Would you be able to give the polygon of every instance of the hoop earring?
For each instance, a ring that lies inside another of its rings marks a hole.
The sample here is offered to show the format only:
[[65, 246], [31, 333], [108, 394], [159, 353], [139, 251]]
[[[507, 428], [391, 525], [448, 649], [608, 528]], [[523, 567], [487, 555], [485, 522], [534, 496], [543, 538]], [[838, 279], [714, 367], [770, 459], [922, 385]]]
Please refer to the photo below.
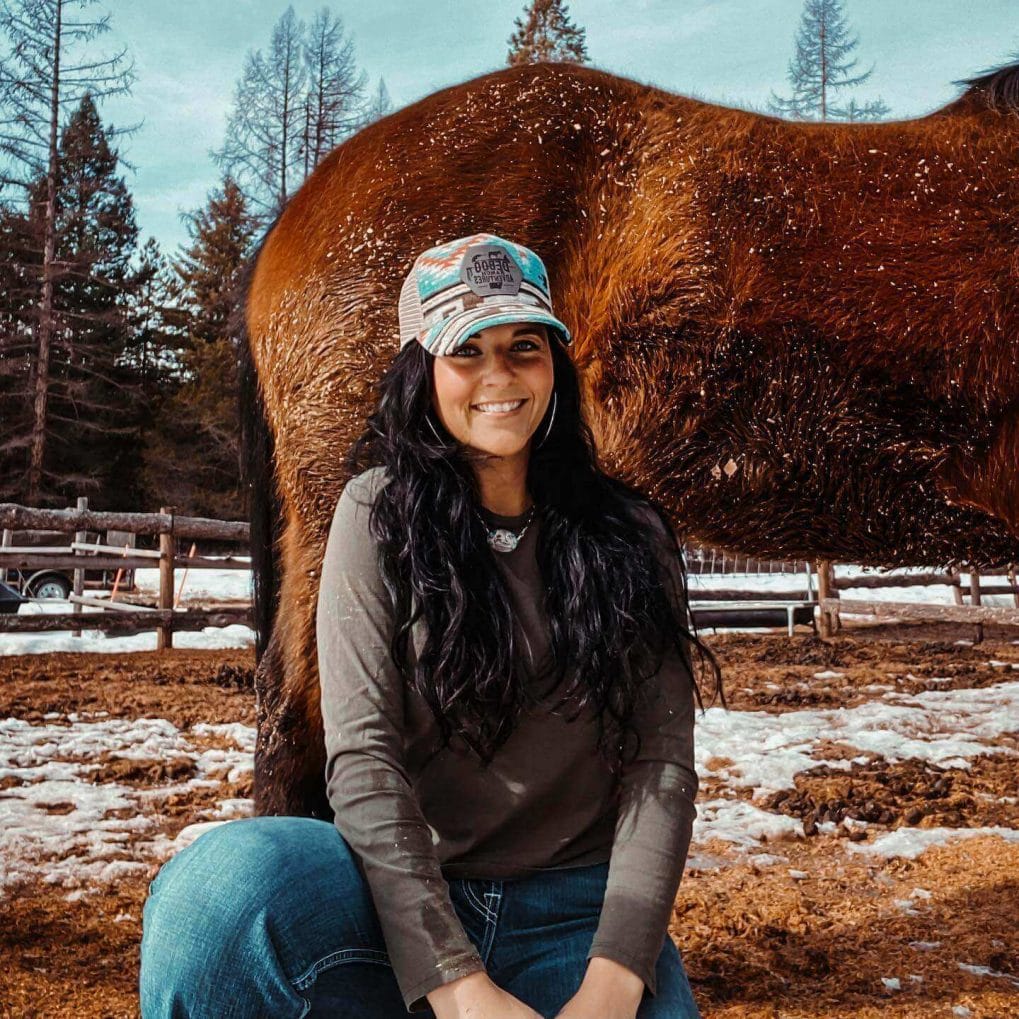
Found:
[[425, 420], [436, 439], [439, 446], [444, 448], [447, 444], [440, 436], [432, 420], [432, 416], [429, 410], [425, 415]]
[[557, 401], [557, 394], [553, 390], [552, 407], [545, 433], [542, 438], [534, 447], [534, 449], [540, 448], [546, 441], [550, 433], [555, 416]]

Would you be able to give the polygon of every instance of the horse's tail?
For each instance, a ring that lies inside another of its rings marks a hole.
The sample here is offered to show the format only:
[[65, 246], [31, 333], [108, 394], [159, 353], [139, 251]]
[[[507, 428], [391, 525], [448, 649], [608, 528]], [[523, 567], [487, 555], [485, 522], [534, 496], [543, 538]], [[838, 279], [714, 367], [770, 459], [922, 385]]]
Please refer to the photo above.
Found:
[[247, 500], [250, 528], [250, 550], [253, 578], [253, 613], [256, 636], [256, 662], [260, 661], [269, 643], [277, 609], [280, 583], [279, 542], [282, 530], [282, 508], [276, 483], [274, 464], [274, 442], [267, 418], [246, 322], [246, 307], [255, 265], [261, 248], [261, 243], [240, 275], [238, 300], [235, 305], [233, 334], [238, 342], [239, 407], [241, 430], [240, 473]]

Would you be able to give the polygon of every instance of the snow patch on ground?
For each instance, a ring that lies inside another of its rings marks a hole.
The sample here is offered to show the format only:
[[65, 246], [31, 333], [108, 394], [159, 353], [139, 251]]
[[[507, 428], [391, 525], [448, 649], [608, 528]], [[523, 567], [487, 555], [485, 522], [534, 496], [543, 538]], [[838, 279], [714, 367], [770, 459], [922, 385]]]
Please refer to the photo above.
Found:
[[[153, 861], [167, 858], [167, 840], [159, 831], [159, 802], [174, 793], [186, 793], [190, 787], [217, 786], [224, 777], [232, 781], [253, 767], [254, 729], [241, 725], [197, 725], [190, 731], [195, 737], [214, 735], [233, 741], [236, 748], [199, 750], [188, 737], [164, 719], [101, 719], [74, 713], [61, 722], [53, 719], [37, 725], [13, 718], [0, 721], [0, 780], [18, 780], [0, 791], [0, 896], [24, 881], [38, 880], [72, 890], [108, 884], [128, 874], [146, 871]], [[155, 788], [136, 788], [116, 781], [93, 784], [92, 773], [101, 767], [100, 757], [158, 762], [184, 756], [194, 762], [195, 773], [192, 779]], [[251, 814], [251, 801], [226, 800], [218, 806], [223, 817]]]
[[719, 839], [746, 850], [758, 848], [762, 840], [769, 843], [785, 838], [803, 837], [802, 823], [799, 819], [763, 810], [746, 801], [717, 799], [697, 804], [698, 817], [695, 823], [693, 839], [701, 843], [714, 839]]
[[[156, 650], [156, 630], [147, 631], [125, 636], [108, 636], [99, 631], [82, 630], [82, 637], [72, 637], [72, 631], [55, 631], [47, 633], [0, 634], [0, 656], [48, 652], [101, 653], [118, 653]], [[183, 631], [173, 633], [174, 648], [195, 649], [223, 649], [252, 647], [256, 636], [250, 627], [240, 624], [233, 624], [225, 627], [207, 627], [200, 631]], [[61, 611], [68, 611], [70, 603], [58, 602]]]
[[950, 828], [940, 827], [925, 829], [903, 827], [878, 836], [870, 843], [848, 843], [847, 848], [851, 852], [888, 859], [893, 857], [915, 859], [931, 846], [979, 836], [997, 836], [1007, 841], [1019, 843], [1019, 830], [996, 826], [980, 828]]
[[877, 754], [892, 762], [915, 757], [941, 766], [968, 767], [968, 757], [1010, 751], [981, 742], [1015, 729], [1019, 711], [1019, 681], [983, 688], [925, 692], [865, 703], [853, 708], [795, 711], [775, 715], [765, 712], [734, 711], [712, 706], [696, 718], [696, 749], [698, 773], [712, 775], [707, 763], [713, 758], [728, 759], [723, 773], [729, 787], [752, 787], [754, 798], [794, 786], [795, 774], [821, 764], [847, 770], [849, 762], [814, 758], [813, 751], [822, 739]]
[[[874, 752], [892, 762], [915, 757], [941, 766], [969, 768], [969, 758], [985, 754], [1008, 754], [1013, 752], [984, 742], [1014, 729], [1019, 715], [1019, 683], [1013, 682], [985, 688], [933, 691], [864, 703], [854, 708], [796, 711], [776, 715], [763, 712], [734, 711], [713, 707], [697, 717], [696, 758], [698, 775], [724, 781], [729, 788], [751, 788], [753, 800], [794, 786], [797, 773], [822, 765], [841, 770], [849, 769], [851, 762], [814, 756], [822, 740]], [[692, 848], [703, 850], [712, 839], [724, 840], [738, 854], [746, 854], [766, 843], [804, 836], [801, 820], [765, 810], [746, 800], [720, 798], [698, 802]], [[964, 829], [901, 829], [878, 836], [873, 842], [847, 843], [849, 851], [914, 858], [929, 846], [962, 836], [995, 835], [1019, 842], [1019, 831], [1002, 828]], [[835, 824], [819, 825], [821, 832], [831, 833]], [[766, 859], [755, 855], [753, 861], [763, 866]], [[866, 828], [866, 824], [854, 821], [850, 826]]]
[[[54, 713], [38, 725], [12, 718], [0, 721], [0, 781], [9, 780], [0, 792], [0, 893], [25, 880], [39, 879], [71, 890], [107, 883], [163, 860], [210, 826], [252, 813], [250, 800], [225, 798], [206, 817], [171, 840], [159, 832], [159, 802], [172, 793], [236, 781], [252, 769], [256, 730], [240, 723], [198, 724], [184, 733], [162, 718], [124, 719], [74, 713], [65, 717]], [[1019, 714], [1019, 682], [985, 688], [926, 692], [894, 702], [873, 701], [848, 709], [788, 712], [781, 715], [711, 708], [698, 719], [697, 764], [700, 776], [721, 777], [706, 766], [714, 758], [729, 759], [723, 773], [730, 788], [752, 788], [754, 798], [793, 786], [796, 773], [826, 763], [812, 755], [823, 740], [874, 751], [893, 761], [908, 757], [966, 766], [971, 756], [1007, 752], [980, 742], [1012, 729]], [[800, 819], [769, 811], [748, 800], [722, 797], [699, 802], [689, 869], [712, 869], [732, 863], [732, 854], [762, 867], [788, 862], [781, 854], [761, 850], [804, 835]], [[992, 835], [1019, 843], [1019, 831], [1003, 828], [955, 829], [900, 828], [860, 843], [846, 842], [846, 851], [884, 858], [914, 858], [927, 848], [953, 839]], [[193, 778], [157, 788], [137, 788], [114, 781], [91, 784], [102, 757], [158, 762], [184, 756], [196, 764]], [[195, 743], [213, 737], [230, 747], [201, 749]], [[712, 853], [709, 844], [717, 840], [729, 845], [724, 858]], [[919, 890], [902, 908], [917, 909], [923, 896]], [[829, 761], [830, 767], [849, 767], [846, 761]], [[835, 824], [819, 825], [823, 832], [834, 831]]]

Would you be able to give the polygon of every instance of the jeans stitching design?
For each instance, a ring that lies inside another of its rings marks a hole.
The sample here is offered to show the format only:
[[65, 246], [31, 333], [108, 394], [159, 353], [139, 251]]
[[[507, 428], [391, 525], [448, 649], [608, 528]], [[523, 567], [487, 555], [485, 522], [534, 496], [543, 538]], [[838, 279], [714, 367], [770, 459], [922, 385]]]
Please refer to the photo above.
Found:
[[346, 962], [360, 961], [391, 965], [389, 957], [387, 952], [369, 948], [351, 948], [336, 951], [315, 962], [303, 973], [298, 977], [292, 979], [291, 983], [296, 991], [302, 991], [312, 984], [319, 974], [325, 970]]
[[487, 966], [495, 935], [497, 929], [498, 919], [498, 912], [501, 901], [501, 892], [485, 892], [486, 901], [490, 896], [494, 898], [493, 908], [489, 911], [490, 915], [490, 919], [486, 926], [486, 930], [481, 953], [483, 960]]
[[496, 915], [489, 907], [486, 903], [481, 901], [473, 889], [469, 884], [465, 883], [463, 887], [466, 895], [472, 902], [482, 913], [486, 920], [493, 921], [496, 919]]

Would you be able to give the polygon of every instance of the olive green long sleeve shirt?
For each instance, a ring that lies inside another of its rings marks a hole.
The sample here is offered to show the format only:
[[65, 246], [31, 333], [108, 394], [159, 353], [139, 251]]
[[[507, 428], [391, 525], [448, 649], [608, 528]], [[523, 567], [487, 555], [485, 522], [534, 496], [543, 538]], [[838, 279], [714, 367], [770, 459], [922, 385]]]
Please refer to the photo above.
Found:
[[[395, 609], [378, 567], [377, 544], [367, 528], [370, 507], [386, 476], [382, 468], [371, 468], [348, 482], [337, 504], [324, 555], [317, 609], [317, 645], [326, 753], [326, 782], [337, 828], [361, 862], [380, 921], [394, 973], [409, 1011], [423, 1011], [430, 990], [485, 967], [453, 909], [446, 880], [461, 877], [504, 879], [610, 861], [606, 893], [589, 955], [610, 958], [635, 971], [655, 994], [655, 964], [662, 947], [689, 846], [698, 782], [693, 759], [694, 706], [689, 672], [672, 649], [638, 707], [637, 722], [642, 740], [639, 757], [627, 767], [614, 797], [611, 773], [596, 750], [597, 724], [587, 711], [572, 723], [544, 708], [528, 712], [486, 771], [473, 757], [439, 745], [438, 729], [425, 700], [405, 683], [388, 655]], [[544, 661], [549, 644], [535, 551], [539, 520], [534, 520], [513, 552], [494, 554], [515, 604], [518, 643], [535, 663]], [[518, 530], [524, 518], [505, 517], [483, 511], [489, 523]], [[419, 620], [412, 635], [413, 655], [421, 652], [425, 621]], [[648, 526], [661, 535], [656, 516]]]

